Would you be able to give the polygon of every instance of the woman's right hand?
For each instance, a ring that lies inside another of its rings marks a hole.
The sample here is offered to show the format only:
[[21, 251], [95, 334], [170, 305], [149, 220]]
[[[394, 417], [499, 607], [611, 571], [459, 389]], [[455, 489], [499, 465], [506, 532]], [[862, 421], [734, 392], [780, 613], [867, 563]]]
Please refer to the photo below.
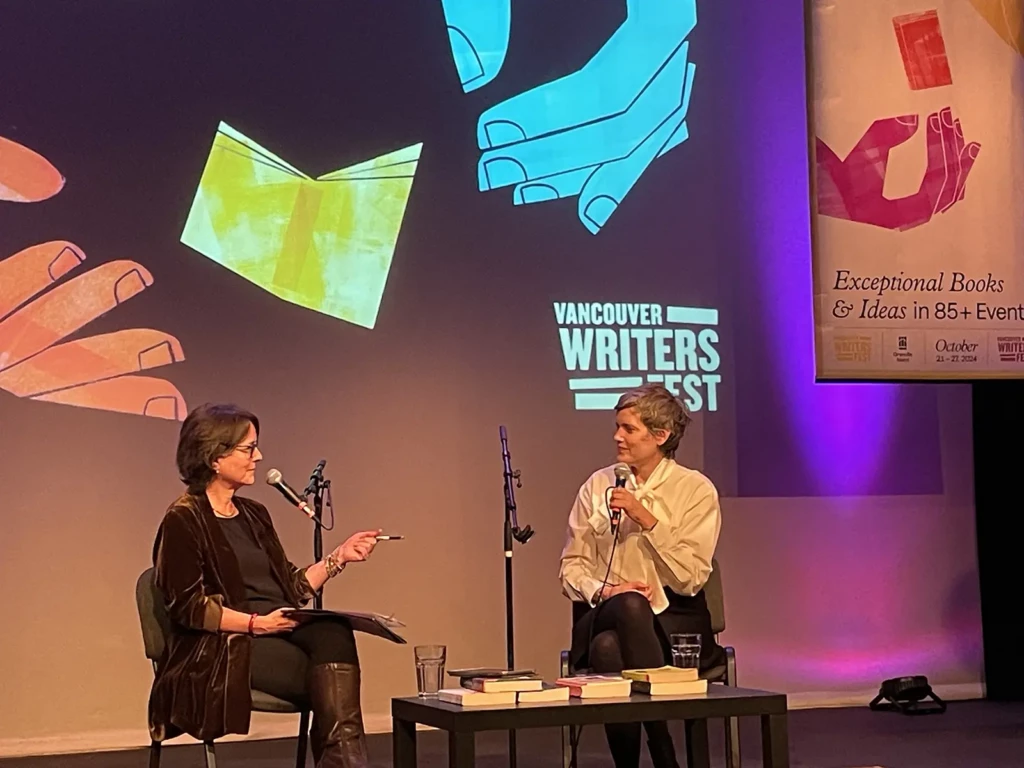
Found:
[[284, 615], [284, 611], [291, 609], [280, 608], [269, 614], [257, 617], [252, 624], [253, 630], [253, 634], [257, 636], [265, 635], [278, 634], [289, 632], [298, 626], [298, 622]]
[[627, 592], [637, 592], [641, 594], [650, 601], [652, 597], [652, 593], [651, 588], [647, 584], [637, 581], [631, 581], [607, 587], [605, 591], [605, 599]]
[[382, 533], [382, 529], [363, 531], [352, 534], [346, 541], [334, 550], [333, 554], [341, 563], [346, 564], [354, 562], [361, 562], [367, 560], [377, 544], [376, 537]]

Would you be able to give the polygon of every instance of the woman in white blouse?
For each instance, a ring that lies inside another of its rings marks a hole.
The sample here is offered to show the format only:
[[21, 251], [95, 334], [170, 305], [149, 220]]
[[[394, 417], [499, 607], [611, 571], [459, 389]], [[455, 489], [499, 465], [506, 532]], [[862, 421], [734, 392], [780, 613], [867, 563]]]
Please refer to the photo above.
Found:
[[[567, 541], [561, 557], [560, 578], [565, 596], [591, 607], [574, 625], [571, 651], [573, 666], [605, 674], [633, 668], [658, 667], [671, 661], [668, 637], [674, 633], [699, 633], [702, 637], [701, 666], [703, 670], [724, 662], [724, 653], [714, 640], [703, 588], [710, 574], [721, 523], [718, 493], [708, 477], [677, 464], [673, 457], [690, 419], [683, 404], [662, 385], [650, 384], [623, 394], [616, 407], [615, 443], [618, 463], [596, 471], [581, 487], [569, 517]], [[606, 725], [609, 745], [617, 768], [637, 768], [641, 747], [640, 724]], [[655, 768], [677, 767], [672, 739], [664, 722], [644, 723]], [[625, 487], [616, 487], [616, 468], [625, 480]]]

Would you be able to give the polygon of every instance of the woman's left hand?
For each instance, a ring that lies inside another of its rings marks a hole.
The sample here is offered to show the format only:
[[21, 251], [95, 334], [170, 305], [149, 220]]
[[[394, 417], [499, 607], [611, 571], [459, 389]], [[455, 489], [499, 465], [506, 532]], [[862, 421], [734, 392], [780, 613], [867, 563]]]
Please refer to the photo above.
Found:
[[609, 507], [620, 510], [646, 530], [652, 527], [658, 520], [626, 489], [617, 487], [612, 490], [608, 503]]
[[373, 551], [377, 543], [376, 536], [381, 535], [381, 529], [356, 532], [352, 535], [334, 551], [334, 555], [341, 563], [345, 563], [365, 561]]

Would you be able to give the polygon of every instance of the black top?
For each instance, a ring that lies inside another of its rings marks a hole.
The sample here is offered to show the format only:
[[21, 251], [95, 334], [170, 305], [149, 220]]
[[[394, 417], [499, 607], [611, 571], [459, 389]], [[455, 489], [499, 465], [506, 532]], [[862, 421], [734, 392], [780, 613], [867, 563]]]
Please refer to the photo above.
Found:
[[283, 590], [274, 576], [269, 559], [266, 553], [259, 545], [249, 525], [241, 514], [228, 518], [218, 517], [223, 531], [237, 557], [246, 591], [247, 608], [250, 612], [264, 615], [283, 607], [292, 607], [287, 601]]

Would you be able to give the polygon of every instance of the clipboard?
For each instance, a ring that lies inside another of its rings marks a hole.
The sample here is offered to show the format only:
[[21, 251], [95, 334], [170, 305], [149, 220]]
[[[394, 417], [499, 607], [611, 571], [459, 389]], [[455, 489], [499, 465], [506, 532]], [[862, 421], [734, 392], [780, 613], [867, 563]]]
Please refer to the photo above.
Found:
[[282, 615], [300, 622], [314, 620], [343, 619], [349, 623], [353, 630], [385, 639], [398, 644], [407, 644], [406, 640], [395, 632], [393, 628], [400, 628], [406, 626], [401, 622], [396, 620], [392, 617], [387, 617], [372, 613], [327, 610], [323, 609], [293, 609], [284, 611]]

